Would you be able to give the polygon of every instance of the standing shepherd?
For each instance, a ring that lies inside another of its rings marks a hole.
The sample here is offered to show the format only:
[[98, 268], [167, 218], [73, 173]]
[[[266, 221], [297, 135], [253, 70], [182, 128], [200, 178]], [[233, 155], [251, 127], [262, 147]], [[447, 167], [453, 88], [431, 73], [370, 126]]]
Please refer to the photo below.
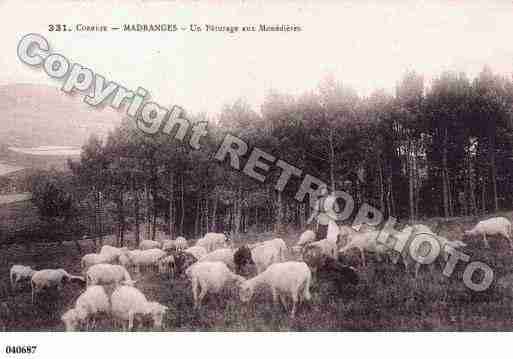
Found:
[[313, 211], [307, 222], [309, 225], [314, 219], [315, 221], [314, 231], [316, 234], [316, 239], [319, 240], [337, 236], [339, 231], [338, 227], [335, 221], [336, 217], [336, 212], [338, 212], [338, 208], [335, 196], [329, 194], [328, 189], [326, 185], [321, 185], [319, 188], [320, 195], [315, 203]]

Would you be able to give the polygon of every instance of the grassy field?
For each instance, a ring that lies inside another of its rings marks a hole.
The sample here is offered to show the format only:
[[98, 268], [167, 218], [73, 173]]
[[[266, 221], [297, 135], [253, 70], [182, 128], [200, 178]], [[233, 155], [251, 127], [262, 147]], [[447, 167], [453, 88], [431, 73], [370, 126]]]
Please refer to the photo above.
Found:
[[[465, 287], [461, 278], [464, 267], [460, 264], [451, 278], [442, 277], [439, 270], [432, 274], [427, 270], [422, 272], [420, 278], [415, 280], [400, 267], [389, 263], [381, 263], [371, 260], [367, 268], [361, 268], [356, 255], [346, 259], [347, 263], [357, 267], [361, 282], [355, 287], [347, 287], [344, 293], [335, 295], [329, 286], [319, 283], [312, 288], [313, 299], [309, 304], [301, 306], [296, 319], [290, 319], [281, 307], [273, 307], [270, 294], [265, 289], [258, 292], [249, 305], [242, 305], [238, 299], [236, 288], [227, 289], [221, 296], [207, 296], [205, 305], [197, 312], [192, 309], [192, 296], [188, 281], [176, 281], [164, 275], [145, 273], [138, 279], [136, 286], [152, 300], [156, 300], [171, 308], [165, 319], [165, 330], [174, 331], [410, 331], [456, 330], [460, 331], [483, 330], [513, 330], [513, 302], [511, 288], [513, 282], [512, 255], [505, 240], [491, 240], [491, 249], [486, 249], [478, 240], [470, 241], [465, 252], [474, 260], [484, 261], [494, 269], [496, 279], [489, 289], [481, 293], [473, 292]], [[50, 297], [42, 304], [32, 305], [30, 301], [30, 288], [13, 294], [9, 286], [8, 272], [10, 265], [17, 263], [30, 265], [37, 269], [61, 267], [78, 274], [80, 270], [80, 255], [73, 244], [66, 242], [62, 245], [42, 244], [32, 246], [28, 249], [19, 245], [0, 248], [0, 330], [11, 331], [58, 331], [65, 330], [59, 318], [74, 302], [83, 289], [77, 284], [69, 285], [59, 297]], [[439, 227], [439, 234], [455, 239], [461, 237], [461, 226], [468, 229], [474, 221], [462, 220], [457, 222], [447, 223]], [[241, 238], [237, 244], [254, 242], [274, 237], [272, 232]], [[111, 320], [105, 318], [99, 322], [98, 330], [104, 331], [113, 330]], [[290, 247], [297, 239], [298, 233], [290, 233], [283, 237]], [[83, 245], [88, 252], [93, 250], [93, 244]], [[511, 219], [511, 212], [506, 215]]]

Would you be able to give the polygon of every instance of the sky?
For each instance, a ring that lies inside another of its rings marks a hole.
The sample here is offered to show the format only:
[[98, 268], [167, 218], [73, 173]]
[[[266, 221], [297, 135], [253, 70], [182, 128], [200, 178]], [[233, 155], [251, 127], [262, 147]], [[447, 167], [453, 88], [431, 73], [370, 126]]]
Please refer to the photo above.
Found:
[[[0, 63], [2, 67], [0, 85], [14, 83], [36, 83], [60, 86], [62, 82], [50, 79], [42, 69], [32, 69], [20, 62], [16, 55], [17, 43], [26, 33], [39, 33], [47, 38], [53, 51], [131, 89], [141, 86], [150, 91], [153, 100], [164, 106], [178, 105], [194, 113], [202, 111], [212, 115], [220, 111], [223, 105], [244, 97], [257, 111], [269, 90], [297, 94], [316, 89], [319, 82], [329, 73], [364, 96], [379, 88], [393, 92], [396, 83], [407, 70], [415, 70], [429, 80], [445, 71], [463, 71], [474, 77], [487, 64], [495, 72], [510, 76], [513, 71], [513, 2], [439, 1], [383, 2], [285, 1], [272, 2], [256, 1], [165, 2], [149, 1], [48, 1], [0, 1]], [[302, 32], [276, 33], [217, 33], [167, 32], [163, 33], [91, 32], [48, 33], [48, 24], [64, 24], [73, 26], [79, 24], [102, 24], [110, 26], [139, 23], [166, 23], [187, 26], [194, 24], [233, 25], [288, 24], [301, 26]]]

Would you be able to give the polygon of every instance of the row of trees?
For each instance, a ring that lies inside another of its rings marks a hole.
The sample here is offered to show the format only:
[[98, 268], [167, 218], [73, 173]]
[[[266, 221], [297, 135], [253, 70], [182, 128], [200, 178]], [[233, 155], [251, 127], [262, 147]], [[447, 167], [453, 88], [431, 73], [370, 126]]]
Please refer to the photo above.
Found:
[[115, 219], [120, 242], [127, 228], [132, 227], [138, 239], [143, 234], [149, 238], [154, 237], [158, 229], [177, 235], [198, 236], [208, 231], [233, 231], [283, 229], [284, 224], [304, 227], [305, 218], [310, 214], [308, 206], [293, 199], [299, 182], [286, 187], [282, 194], [273, 189], [281, 170], [272, 168], [266, 182], [262, 184], [214, 160], [213, 155], [227, 132], [329, 183], [332, 190], [349, 190], [358, 205], [366, 202], [382, 210], [384, 215], [415, 220], [425, 216], [475, 215], [512, 207], [513, 195], [513, 80], [493, 73], [486, 67], [475, 79], [469, 79], [465, 74], [444, 73], [426, 86], [422, 76], [410, 71], [398, 82], [394, 96], [379, 90], [367, 97], [361, 97], [352, 89], [332, 77], [325, 78], [316, 89], [298, 96], [270, 91], [258, 113], [242, 100], [226, 106], [213, 119], [201, 114], [188, 116], [193, 121], [209, 121], [209, 135], [202, 139], [202, 150], [195, 150], [168, 135], [145, 136], [128, 118], [103, 141], [93, 136], [84, 146], [80, 163], [70, 163], [76, 203], [87, 202], [95, 214], [96, 228], [107, 213]]

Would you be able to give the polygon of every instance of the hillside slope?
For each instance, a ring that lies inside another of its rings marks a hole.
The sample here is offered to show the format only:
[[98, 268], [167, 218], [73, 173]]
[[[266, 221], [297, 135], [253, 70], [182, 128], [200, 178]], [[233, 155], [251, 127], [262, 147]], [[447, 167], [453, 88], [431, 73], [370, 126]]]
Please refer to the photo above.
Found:
[[103, 137], [121, 120], [122, 114], [116, 112], [110, 108], [96, 109], [84, 103], [82, 93], [71, 96], [64, 93], [60, 89], [44, 85], [26, 84], [13, 84], [11, 85], [0, 86], [0, 118], [2, 122], [0, 129], [0, 144], [4, 145], [24, 147], [49, 146], [81, 146], [91, 134], [95, 133]]

